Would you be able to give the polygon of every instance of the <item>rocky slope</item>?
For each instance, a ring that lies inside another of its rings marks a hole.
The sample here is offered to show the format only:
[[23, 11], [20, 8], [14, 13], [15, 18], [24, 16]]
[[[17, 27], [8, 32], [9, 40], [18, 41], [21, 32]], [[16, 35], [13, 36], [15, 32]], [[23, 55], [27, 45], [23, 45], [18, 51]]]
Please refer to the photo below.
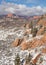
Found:
[[[32, 57], [29, 63], [28, 64], [28, 65], [33, 64], [42, 65], [46, 65], [46, 29], [45, 31], [42, 35], [40, 34], [44, 31], [44, 27], [46, 27], [46, 22], [43, 22], [43, 20], [40, 20], [38, 23], [39, 27], [38, 25], [38, 30], [36, 35], [34, 38], [31, 32], [32, 29], [29, 24], [31, 23], [27, 24], [26, 22], [26, 26], [24, 25], [25, 26], [21, 26], [22, 22], [21, 23], [21, 24], [17, 22], [18, 23], [20, 27], [16, 26], [15, 25], [13, 22], [10, 22], [10, 25], [8, 21], [8, 25], [6, 21], [6, 23], [4, 22], [5, 23], [1, 22], [0, 23], [1, 23], [0, 26], [1, 24], [0, 31], [0, 65], [15, 65], [14, 61], [17, 54], [18, 52], [21, 60], [21, 62], [22, 62], [24, 58], [24, 62], [21, 64], [26, 65], [27, 65], [25, 59], [26, 55], [29, 55], [29, 52], [32, 56]], [[39, 28], [40, 24], [43, 24], [43, 27], [40, 28], [40, 26]], [[42, 61], [40, 60], [42, 57]], [[43, 19], [46, 20], [46, 18]], [[8, 28], [6, 27], [9, 26]], [[36, 25], [35, 27], [37, 27]]]

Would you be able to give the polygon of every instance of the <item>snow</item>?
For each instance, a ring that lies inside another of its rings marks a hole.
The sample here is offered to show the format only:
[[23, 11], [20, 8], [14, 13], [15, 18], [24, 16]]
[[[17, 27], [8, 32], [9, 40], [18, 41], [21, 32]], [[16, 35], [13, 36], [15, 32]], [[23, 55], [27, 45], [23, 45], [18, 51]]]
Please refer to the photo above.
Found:
[[12, 35], [17, 34], [13, 31], [17, 28], [13, 28], [15, 29], [5, 30], [0, 30], [0, 40], [7, 40], [5, 39], [9, 36], [7, 35]]
[[28, 42], [29, 42], [33, 40], [33, 38], [30, 38], [25, 41]]
[[[20, 47], [20, 46], [13, 48], [9, 47], [11, 48], [8, 47], [9, 44], [8, 45], [9, 40], [6, 45], [7, 47], [5, 47], [5, 45], [2, 47], [6, 49], [1, 49], [0, 52], [0, 65], [7, 65], [5, 64], [10, 65], [14, 65], [14, 62], [16, 54], [19, 53], [21, 60], [22, 61], [25, 57], [27, 55], [30, 53], [33, 57], [32, 60], [36, 58], [36, 56], [38, 56], [41, 52], [40, 51], [36, 52], [35, 53], [35, 49], [33, 49], [29, 50], [31, 51], [27, 50], [22, 51]], [[8, 41], [6, 40], [9, 34], [10, 35], [18, 35], [16, 36], [20, 38], [21, 36], [21, 39], [24, 35], [25, 29], [20, 29], [16, 31], [13, 31], [17, 28], [12, 28], [14, 29], [4, 30], [0, 30], [0, 40], [3, 40]], [[29, 37], [28, 37], [26, 42], [28, 42], [33, 40], [32, 35], [33, 34], [29, 34]], [[44, 36], [36, 36], [36, 38], [40, 39], [41, 38]], [[42, 65], [46, 65], [46, 64], [45, 60], [42, 64]], [[46, 55], [45, 56], [44, 54], [43, 59], [46, 60]], [[37, 49], [39, 49], [39, 50], [43, 47]], [[1, 44], [3, 44], [2, 42]], [[30, 28], [30, 30], [31, 30], [31, 29]], [[11, 55], [10, 56], [10, 54], [11, 54]]]
[[44, 35], [40, 35], [35, 37], [38, 39], [41, 39], [43, 36]]
[[39, 65], [46, 65], [46, 61], [44, 61]]
[[35, 53], [33, 58], [31, 59], [34, 60], [40, 53], [41, 52], [36, 52], [38, 53]]
[[17, 32], [16, 30], [16, 35], [19, 37], [23, 37], [24, 33], [24, 30], [18, 30]]

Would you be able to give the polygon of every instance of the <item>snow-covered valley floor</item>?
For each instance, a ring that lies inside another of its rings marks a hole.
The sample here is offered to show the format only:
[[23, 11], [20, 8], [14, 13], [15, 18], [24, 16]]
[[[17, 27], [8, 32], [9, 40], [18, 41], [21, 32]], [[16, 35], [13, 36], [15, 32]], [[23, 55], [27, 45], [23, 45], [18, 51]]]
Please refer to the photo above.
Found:
[[[22, 60], [22, 56], [24, 58], [26, 54], [28, 54], [28, 51], [27, 50], [23, 52], [20, 48], [19, 46], [14, 48], [10, 46], [13, 40], [14, 41], [16, 37], [20, 37], [20, 36], [23, 36], [23, 33], [22, 33], [24, 30], [19, 30], [19, 31], [16, 31], [17, 28], [13, 28], [13, 29], [4, 29], [4, 30], [0, 29], [0, 65], [14, 65], [14, 60], [15, 60], [15, 57], [18, 52], [20, 55]], [[23, 31], [21, 32], [21, 31]], [[20, 51], [21, 51], [21, 52]]]

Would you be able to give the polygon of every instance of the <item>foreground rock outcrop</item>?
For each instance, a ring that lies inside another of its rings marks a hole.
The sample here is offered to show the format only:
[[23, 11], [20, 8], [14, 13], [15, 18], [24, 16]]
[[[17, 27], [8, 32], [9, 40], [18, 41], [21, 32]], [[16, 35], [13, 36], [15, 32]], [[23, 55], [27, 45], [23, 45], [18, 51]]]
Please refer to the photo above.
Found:
[[21, 44], [21, 42], [24, 40], [22, 39], [16, 38], [16, 39], [12, 44], [11, 46], [16, 47]]
[[45, 33], [44, 28], [43, 26], [39, 31], [38, 29], [37, 36], [39, 35], [43, 35]]
[[12, 46], [16, 47], [20, 45], [22, 50], [25, 50], [29, 48], [34, 48], [42, 46], [46, 46], [46, 33], [39, 39], [35, 38], [32, 40], [28, 41], [25, 36], [23, 39], [21, 39], [17, 38], [12, 44]]
[[29, 45], [26, 41], [23, 41], [20, 46], [21, 46], [21, 49], [24, 50], [28, 49]]
[[40, 22], [39, 20], [37, 24], [38, 25], [46, 26], [46, 16], [44, 19], [44, 16], [41, 20], [40, 18]]

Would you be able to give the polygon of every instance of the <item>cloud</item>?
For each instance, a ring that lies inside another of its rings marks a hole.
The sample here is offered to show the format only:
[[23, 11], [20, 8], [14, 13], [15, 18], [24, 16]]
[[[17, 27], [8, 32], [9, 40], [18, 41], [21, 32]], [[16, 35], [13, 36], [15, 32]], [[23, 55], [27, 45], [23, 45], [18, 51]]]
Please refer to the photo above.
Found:
[[14, 12], [15, 10], [15, 9], [11, 7], [7, 8], [6, 7], [5, 11], [11, 13], [16, 13]]
[[6, 4], [1, 4], [0, 7], [0, 14], [4, 14], [13, 13], [17, 15], [24, 15], [28, 16], [37, 15], [41, 15], [45, 13], [46, 13], [46, 8], [39, 6], [32, 7], [28, 7], [25, 5], [20, 4], [18, 5], [19, 4], [9, 3], [4, 3]]

